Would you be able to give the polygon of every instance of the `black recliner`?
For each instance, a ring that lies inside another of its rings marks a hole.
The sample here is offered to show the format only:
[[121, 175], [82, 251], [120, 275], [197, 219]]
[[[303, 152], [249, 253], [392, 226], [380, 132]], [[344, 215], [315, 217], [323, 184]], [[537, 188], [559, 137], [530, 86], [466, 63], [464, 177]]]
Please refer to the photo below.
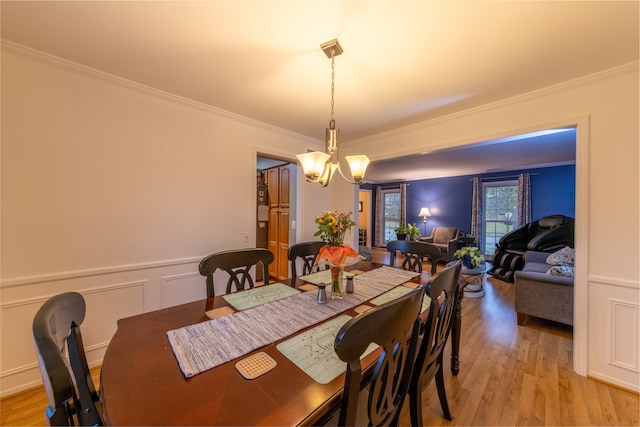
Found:
[[504, 235], [496, 245], [496, 250], [492, 260], [492, 269], [489, 273], [505, 281], [514, 282], [514, 272], [520, 270], [524, 267], [524, 252], [529, 251], [535, 251], [552, 253], [566, 246], [574, 247], [574, 219], [563, 215], [551, 215], [527, 224]]

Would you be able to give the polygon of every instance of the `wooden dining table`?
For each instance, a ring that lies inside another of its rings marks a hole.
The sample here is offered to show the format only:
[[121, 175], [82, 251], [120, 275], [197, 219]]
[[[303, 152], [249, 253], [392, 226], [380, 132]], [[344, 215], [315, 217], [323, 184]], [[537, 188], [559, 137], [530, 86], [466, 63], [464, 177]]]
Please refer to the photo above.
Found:
[[[121, 319], [117, 323], [117, 330], [110, 342], [103, 360], [100, 382], [100, 395], [103, 419], [107, 425], [232, 425], [255, 426], [312, 425], [320, 420], [340, 404], [344, 382], [344, 373], [325, 384], [320, 384], [304, 372], [276, 348], [277, 341], [239, 358], [247, 357], [254, 353], [264, 352], [276, 362], [276, 368], [250, 381], [239, 374], [233, 360], [188, 378], [181, 371], [167, 335], [168, 331], [211, 320], [205, 313], [212, 309], [230, 306], [222, 296], [209, 298]], [[460, 330], [460, 301], [458, 301], [457, 313], [452, 332], [452, 371], [457, 374]], [[363, 372], [370, 375], [381, 350], [377, 350], [362, 359]], [[377, 268], [379, 264], [362, 261], [349, 269], [367, 271]], [[300, 278], [291, 278], [280, 282], [297, 289], [308, 284]], [[416, 273], [413, 283], [426, 285], [430, 272]], [[358, 315], [354, 308], [343, 313], [352, 316]]]

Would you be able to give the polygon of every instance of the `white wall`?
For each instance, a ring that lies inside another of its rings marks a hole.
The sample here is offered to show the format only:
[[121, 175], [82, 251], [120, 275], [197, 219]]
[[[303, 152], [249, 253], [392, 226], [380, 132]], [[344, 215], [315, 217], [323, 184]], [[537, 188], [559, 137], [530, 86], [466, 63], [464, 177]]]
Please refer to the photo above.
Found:
[[601, 379], [636, 391], [640, 390], [640, 373], [639, 244], [640, 239], [639, 186], [639, 84], [638, 63], [512, 99], [349, 143], [342, 150], [345, 155], [366, 151], [373, 161], [444, 148], [448, 148], [557, 126], [578, 125], [577, 157], [576, 238], [577, 263], [575, 292], [574, 369], [579, 373]]
[[[88, 314], [82, 329], [90, 363], [99, 364], [119, 318], [206, 297], [204, 279], [198, 272], [198, 262], [206, 255], [221, 250], [254, 246], [244, 242], [244, 232], [250, 232], [249, 242], [255, 242], [256, 158], [258, 152], [291, 159], [308, 148], [322, 149], [321, 142], [198, 104], [10, 44], [2, 44], [2, 202], [0, 340], [0, 394], [4, 395], [41, 382], [30, 332], [34, 313], [49, 296], [68, 290], [80, 291], [87, 300]], [[305, 185], [297, 218], [310, 218], [321, 210], [330, 208], [332, 190]], [[312, 238], [314, 230], [302, 220], [301, 239]]]

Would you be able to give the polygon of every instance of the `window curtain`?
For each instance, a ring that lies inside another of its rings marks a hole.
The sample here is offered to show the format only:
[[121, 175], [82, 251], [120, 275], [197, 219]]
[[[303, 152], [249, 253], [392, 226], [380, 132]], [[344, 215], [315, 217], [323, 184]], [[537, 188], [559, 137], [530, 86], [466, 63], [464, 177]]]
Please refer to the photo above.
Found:
[[530, 182], [530, 173], [523, 173], [518, 175], [518, 194], [517, 213], [518, 211], [516, 228], [522, 226], [531, 222], [531, 205]]
[[405, 225], [407, 221], [406, 216], [406, 192], [407, 184], [400, 184], [400, 223]]
[[473, 188], [472, 191], [472, 211], [471, 230], [471, 234], [475, 237], [479, 247], [482, 247], [480, 242], [481, 232], [481, 225], [483, 221], [482, 214], [483, 211], [482, 206], [482, 190], [480, 178], [476, 177], [472, 181]]
[[376, 225], [374, 233], [374, 245], [378, 247], [382, 246], [383, 242], [382, 231], [384, 227], [383, 210], [383, 202], [382, 189], [379, 185], [376, 190], [375, 222]]

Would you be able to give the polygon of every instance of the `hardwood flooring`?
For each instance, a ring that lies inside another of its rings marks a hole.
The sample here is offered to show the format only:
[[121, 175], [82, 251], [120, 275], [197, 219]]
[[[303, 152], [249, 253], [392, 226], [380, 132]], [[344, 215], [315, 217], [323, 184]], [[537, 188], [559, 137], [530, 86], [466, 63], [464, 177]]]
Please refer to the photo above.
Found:
[[[447, 359], [445, 373], [446, 392], [453, 419], [451, 423], [443, 418], [434, 382], [423, 391], [424, 425], [463, 426], [565, 425], [596, 426], [639, 426], [639, 394], [576, 375], [572, 369], [573, 348], [571, 327], [529, 317], [524, 326], [517, 326], [514, 304], [514, 285], [487, 276], [484, 282], [486, 295], [482, 298], [463, 298], [460, 374], [452, 377]], [[46, 426], [43, 410], [47, 404], [43, 388], [39, 387], [0, 399], [0, 426]], [[387, 263], [386, 251], [373, 249], [373, 261]], [[401, 425], [411, 425], [406, 403], [400, 418]], [[95, 385], [99, 385], [99, 367], [92, 369]], [[444, 353], [450, 356], [450, 347]]]

